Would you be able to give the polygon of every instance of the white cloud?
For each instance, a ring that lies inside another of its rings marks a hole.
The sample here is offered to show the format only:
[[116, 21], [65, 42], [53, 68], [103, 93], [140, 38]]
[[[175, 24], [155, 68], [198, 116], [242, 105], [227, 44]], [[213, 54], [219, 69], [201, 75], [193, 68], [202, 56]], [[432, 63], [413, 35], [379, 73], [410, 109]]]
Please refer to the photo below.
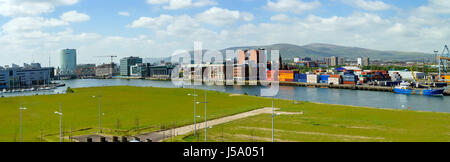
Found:
[[47, 19], [40, 17], [17, 17], [19, 18], [14, 18], [2, 26], [2, 30], [7, 33], [27, 32], [32, 31], [40, 30], [40, 29], [48, 27], [54, 27], [68, 25], [68, 23], [64, 21], [56, 19]]
[[216, 7], [213, 7], [208, 10], [204, 12], [197, 15], [196, 19], [201, 22], [218, 26], [225, 26], [233, 24], [237, 21], [241, 20], [246, 21], [250, 21], [254, 19], [254, 18], [253, 14], [245, 12], [243, 12], [232, 10], [224, 9]]
[[162, 4], [167, 3], [170, 1], [168, 0], [147, 0], [148, 5], [149, 4], [153, 4], [151, 5], [156, 4]]
[[150, 17], [141, 17], [137, 20], [133, 21], [132, 24], [128, 25], [127, 26], [127, 27], [132, 28], [146, 28], [159, 29], [159, 28], [167, 26], [169, 23], [173, 21], [174, 17], [172, 16], [163, 14], [158, 17], [154, 18]]
[[198, 7], [202, 7], [211, 5], [215, 5], [217, 4], [215, 1], [211, 0], [147, 0], [147, 3], [153, 5], [157, 5], [168, 4], [162, 7], [165, 9], [170, 10], [174, 10], [188, 8]]
[[90, 20], [90, 16], [89, 16], [86, 14], [82, 13], [78, 13], [78, 12], [74, 10], [75, 11], [71, 11], [63, 13], [60, 18], [65, 21], [70, 22], [79, 22], [86, 21]]
[[377, 11], [393, 9], [396, 8], [392, 6], [383, 2], [384, 1], [374, 0], [342, 0], [344, 3], [349, 4], [356, 7], [364, 9], [364, 10]]
[[53, 12], [53, 10], [58, 6], [71, 5], [78, 3], [78, 0], [0, 0], [0, 15], [7, 16], [34, 16], [39, 15], [43, 13], [48, 13]]
[[316, 0], [309, 2], [304, 2], [301, 0], [277, 0], [276, 2], [269, 0], [268, 0], [266, 5], [265, 8], [272, 11], [280, 12], [284, 12], [301, 13], [306, 11], [313, 10], [321, 6], [321, 3], [317, 0]]
[[271, 21], [275, 21], [286, 22], [293, 21], [293, 19], [289, 16], [285, 14], [276, 14], [278, 15], [271, 16], [270, 19]]
[[423, 14], [427, 15], [432, 14], [450, 14], [450, 1], [448, 0], [429, 0], [427, 4], [418, 8], [416, 11], [419, 15], [423, 15]]
[[122, 16], [126, 16], [126, 17], [130, 16], [130, 13], [122, 11], [117, 13], [119, 14], [118, 15]]

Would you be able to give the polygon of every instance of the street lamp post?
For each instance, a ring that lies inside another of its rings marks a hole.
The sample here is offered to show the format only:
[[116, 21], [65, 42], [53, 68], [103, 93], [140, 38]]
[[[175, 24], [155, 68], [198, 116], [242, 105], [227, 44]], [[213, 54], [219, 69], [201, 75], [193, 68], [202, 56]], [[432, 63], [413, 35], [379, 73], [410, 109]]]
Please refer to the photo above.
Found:
[[205, 107], [205, 142], [207, 142], [207, 94], [205, 90], [205, 103], [204, 101]]
[[205, 120], [205, 126], [204, 124], [205, 130], [205, 142], [207, 142], [207, 102], [208, 104], [207, 99], [207, 94], [205, 90], [205, 101], [203, 102], [196, 102], [197, 104], [204, 103], [205, 105], [205, 118], [204, 116]]
[[275, 116], [277, 116], [281, 114], [279, 113], [275, 114], [274, 107], [274, 98], [272, 98], [272, 142], [275, 142], [274, 137], [274, 120]]
[[[197, 104], [196, 99], [197, 95], [196, 93], [196, 89], [195, 80], [194, 83], [194, 93], [192, 95], [194, 98], [194, 137], [196, 137], [196, 102]], [[188, 94], [188, 96], [191, 96], [191, 94]]]
[[60, 131], [60, 142], [62, 142], [62, 115], [63, 115], [61, 111], [61, 105], [60, 103], [60, 108], [59, 112], [57, 111], [53, 112], [58, 115], [59, 115], [60, 119], [60, 129], [59, 127]]
[[275, 118], [274, 113], [274, 101], [272, 97], [272, 142], [274, 142], [274, 116]]
[[101, 122], [101, 115], [102, 117], [101, 108], [101, 96], [102, 98], [101, 93], [100, 91], [98, 96], [93, 96], [93, 98], [97, 97], [99, 100], [99, 134], [102, 133]]
[[21, 138], [21, 142], [23, 142], [23, 112], [22, 114], [23, 110], [27, 110], [27, 108], [22, 107], [22, 104], [20, 104], [20, 109], [19, 107], [20, 113], [20, 125], [21, 129], [20, 127]]

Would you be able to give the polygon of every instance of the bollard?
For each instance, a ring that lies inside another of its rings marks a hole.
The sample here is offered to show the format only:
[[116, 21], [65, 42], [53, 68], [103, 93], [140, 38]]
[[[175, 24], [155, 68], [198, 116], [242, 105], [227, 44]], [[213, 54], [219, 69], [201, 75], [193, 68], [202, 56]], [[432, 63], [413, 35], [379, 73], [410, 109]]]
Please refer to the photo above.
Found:
[[121, 142], [128, 142], [127, 137], [123, 136], [122, 137]]
[[106, 139], [106, 137], [100, 137], [100, 142], [107, 142]]
[[87, 142], [91, 143], [92, 142], [93, 142], [92, 138], [88, 137], [87, 140]]
[[119, 138], [117, 136], [113, 136], [112, 138], [112, 142], [119, 142]]

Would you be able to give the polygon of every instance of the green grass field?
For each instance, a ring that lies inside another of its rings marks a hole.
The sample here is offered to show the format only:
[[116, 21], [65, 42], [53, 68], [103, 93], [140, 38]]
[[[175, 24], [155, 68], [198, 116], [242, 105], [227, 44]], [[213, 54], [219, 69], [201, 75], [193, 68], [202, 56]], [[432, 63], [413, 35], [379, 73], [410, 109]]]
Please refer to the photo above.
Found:
[[[276, 116], [275, 121], [275, 141], [282, 142], [290, 142], [294, 141], [299, 142], [418, 142], [427, 141], [432, 142], [439, 141], [450, 142], [450, 114], [444, 113], [440, 113], [390, 110], [319, 104], [306, 102], [295, 105], [290, 101], [277, 101], [276, 107], [282, 107], [281, 111], [303, 111], [304, 115], [284, 115]], [[208, 129], [208, 140], [219, 142], [232, 142], [236, 141], [243, 142], [268, 142], [272, 140], [271, 114], [265, 114], [239, 120], [216, 126], [212, 128]], [[191, 135], [174, 137], [165, 141], [204, 141], [204, 132], [203, 129], [198, 132], [200, 136], [196, 138]]]
[[[182, 89], [130, 87], [103, 87], [99, 88], [87, 88], [75, 89], [75, 93], [69, 94], [4, 98], [0, 98], [0, 141], [20, 141], [20, 124], [19, 107], [21, 102], [28, 110], [23, 111], [23, 135], [24, 141], [40, 141], [42, 133], [47, 141], [59, 141], [59, 116], [53, 113], [59, 109], [59, 103], [62, 103], [63, 124], [65, 136], [94, 133], [98, 132], [98, 127], [99, 103], [98, 98], [92, 98], [101, 92], [103, 97], [101, 99], [103, 116], [102, 117], [102, 126], [104, 134], [119, 135], [129, 135], [144, 132], [158, 130], [165, 127], [172, 127], [176, 125], [185, 125], [193, 123], [193, 97], [186, 94], [193, 93], [193, 89]], [[209, 91], [208, 94], [209, 105], [208, 112], [208, 119], [216, 118], [260, 108], [268, 105], [270, 100], [251, 96], [232, 96], [224, 93]], [[201, 102], [204, 100], [204, 91], [197, 90], [198, 98]], [[204, 106], [200, 103], [197, 113], [202, 116], [204, 113]], [[78, 133], [76, 130], [87, 129]], [[203, 121], [203, 117], [197, 121]]]
[[[75, 93], [71, 94], [6, 98], [0, 98], [0, 141], [20, 141], [19, 106], [21, 102], [28, 110], [23, 111], [23, 121], [24, 141], [40, 141], [43, 133], [45, 141], [59, 141], [59, 116], [53, 113], [60, 108], [58, 103], [62, 103], [63, 123], [66, 137], [70, 135], [92, 134], [98, 132], [98, 98], [92, 98], [101, 91], [102, 96], [102, 126], [105, 134], [116, 135], [129, 135], [158, 130], [165, 127], [170, 127], [193, 124], [193, 97], [186, 94], [193, 93], [193, 89], [183, 89], [131, 87], [122, 86], [120, 87], [104, 87], [75, 89]], [[450, 141], [450, 113], [441, 113], [389, 110], [301, 102], [294, 104], [287, 100], [275, 100], [275, 107], [281, 108], [281, 111], [297, 112], [302, 111], [304, 115], [280, 115], [275, 118], [275, 137], [277, 141], [436, 141]], [[215, 126], [208, 131], [208, 137], [210, 141], [242, 141], [246, 142], [255, 141], [271, 141], [271, 119], [269, 113]], [[208, 91], [208, 119], [213, 119], [259, 108], [271, 106], [271, 99], [251, 96], [236, 96], [220, 92]], [[176, 137], [167, 141], [197, 141], [194, 137], [188, 135]], [[204, 104], [199, 104], [197, 114], [204, 115]], [[204, 100], [203, 91], [197, 91], [200, 102]], [[203, 136], [202, 129], [199, 133]], [[198, 121], [202, 121], [203, 116]], [[200, 137], [200, 141], [204, 138]]]

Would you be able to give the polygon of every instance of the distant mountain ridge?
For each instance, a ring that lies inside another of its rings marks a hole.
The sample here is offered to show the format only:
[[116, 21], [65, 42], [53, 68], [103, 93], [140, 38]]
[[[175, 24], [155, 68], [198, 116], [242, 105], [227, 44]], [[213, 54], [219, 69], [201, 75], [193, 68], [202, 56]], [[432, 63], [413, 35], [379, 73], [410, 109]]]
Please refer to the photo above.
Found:
[[267, 50], [279, 50], [281, 55], [285, 59], [291, 59], [297, 57], [309, 57], [317, 59], [334, 56], [347, 58], [351, 59], [355, 59], [359, 57], [368, 57], [372, 59], [385, 60], [423, 60], [424, 58], [431, 59], [433, 58], [433, 55], [427, 53], [413, 52], [387, 51], [375, 50], [356, 47], [350, 47], [319, 43], [315, 43], [302, 46], [295, 45], [291, 44], [276, 44], [264, 46], [257, 46], [235, 47], [231, 47], [224, 50], [250, 49], [263, 48]]
[[[434, 56], [429, 53], [413, 52], [391, 51], [385, 51], [368, 49], [364, 48], [354, 47], [349, 47], [330, 44], [318, 43], [310, 44], [302, 46], [291, 44], [281, 43], [277, 44], [262, 46], [252, 46], [232, 47], [220, 50], [225, 55], [225, 50], [234, 50], [257, 49], [262, 48], [266, 50], [279, 50], [281, 55], [283, 59], [292, 59], [296, 57], [304, 58], [305, 57], [310, 57], [314, 59], [321, 59], [325, 57], [329, 57], [333, 56], [342, 57], [346, 58], [350, 60], [355, 60], [359, 57], [368, 57], [372, 60], [385, 60], [408, 61], [415, 61], [432, 60]], [[170, 56], [163, 60], [170, 61]], [[191, 50], [191, 56], [193, 53]]]

